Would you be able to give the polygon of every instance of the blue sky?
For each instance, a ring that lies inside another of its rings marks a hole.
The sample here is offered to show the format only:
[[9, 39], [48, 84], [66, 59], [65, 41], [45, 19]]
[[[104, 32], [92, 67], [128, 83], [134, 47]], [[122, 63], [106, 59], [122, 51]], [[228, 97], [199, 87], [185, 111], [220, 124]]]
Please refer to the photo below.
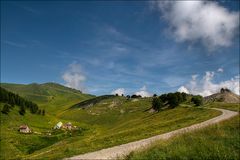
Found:
[[166, 3], [155, 1], [122, 2], [118, 1], [79, 2], [75, 1], [68, 2], [60, 1], [53, 1], [49, 2], [43, 1], [36, 2], [28, 1], [24, 2], [4, 1], [1, 5], [1, 82], [18, 83], [35, 83], [55, 82], [79, 89], [85, 92], [97, 95], [115, 93], [122, 93], [127, 94], [140, 93], [146, 95], [177, 91], [181, 87], [192, 93], [206, 95], [215, 92], [221, 87], [227, 87], [239, 94], [239, 2], [214, 2], [190, 4], [186, 2], [176, 2]]

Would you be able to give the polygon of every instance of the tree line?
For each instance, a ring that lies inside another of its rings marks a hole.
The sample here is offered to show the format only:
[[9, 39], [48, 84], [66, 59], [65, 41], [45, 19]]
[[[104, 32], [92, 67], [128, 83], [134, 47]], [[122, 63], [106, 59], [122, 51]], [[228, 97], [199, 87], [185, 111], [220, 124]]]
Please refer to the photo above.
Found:
[[39, 109], [38, 105], [21, 97], [18, 95], [8, 91], [5, 89], [1, 87], [0, 88], [0, 102], [8, 103], [6, 104], [5, 104], [1, 112], [5, 114], [9, 114], [7, 113], [13, 108], [15, 104], [16, 105], [20, 107], [19, 112], [20, 115], [24, 115], [26, 111], [26, 109], [29, 109], [32, 114], [40, 114], [45, 115], [45, 110], [43, 109], [44, 110]]
[[[174, 93], [163, 94], [159, 96], [158, 96], [155, 94], [154, 94], [152, 102], [152, 108], [157, 111], [158, 111], [164, 107], [167, 106], [170, 108], [174, 108], [178, 106], [179, 104], [184, 102], [188, 100], [187, 99], [188, 94], [184, 93], [176, 92]], [[197, 96], [190, 95], [192, 96], [191, 101], [192, 102], [197, 106], [198, 106], [202, 105], [203, 101], [203, 100], [202, 96], [197, 95]]]
[[[130, 99], [131, 98], [142, 98], [142, 96], [140, 95], [132, 94], [134, 95], [129, 96], [131, 95], [127, 95], [126, 98]], [[124, 94], [115, 94], [115, 96], [120, 96], [124, 97]]]

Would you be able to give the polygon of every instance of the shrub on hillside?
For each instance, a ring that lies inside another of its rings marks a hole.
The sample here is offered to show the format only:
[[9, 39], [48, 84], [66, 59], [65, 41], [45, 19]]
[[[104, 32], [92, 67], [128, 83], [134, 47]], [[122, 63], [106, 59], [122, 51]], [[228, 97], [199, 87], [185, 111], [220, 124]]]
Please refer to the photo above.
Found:
[[193, 96], [191, 100], [191, 102], [192, 102], [197, 106], [199, 106], [203, 104], [203, 97], [199, 95], [195, 96]]
[[141, 98], [141, 95], [135, 95], [135, 94], [130, 97], [132, 98]]
[[160, 97], [163, 102], [167, 102], [168, 100], [168, 96], [167, 95], [169, 94], [162, 94]]
[[152, 101], [152, 107], [155, 111], [159, 111], [164, 105], [162, 101], [159, 97], [154, 97]]
[[170, 108], [174, 108], [178, 106], [180, 102], [178, 97], [177, 94], [171, 93], [168, 95], [168, 103], [170, 107]]
[[160, 100], [161, 99], [163, 103], [168, 104], [170, 108], [174, 108], [180, 104], [181, 103], [186, 101], [187, 99], [187, 94], [185, 93], [176, 92], [174, 93], [163, 94], [160, 96]]
[[42, 113], [43, 117], [45, 114], [45, 110], [43, 108]]

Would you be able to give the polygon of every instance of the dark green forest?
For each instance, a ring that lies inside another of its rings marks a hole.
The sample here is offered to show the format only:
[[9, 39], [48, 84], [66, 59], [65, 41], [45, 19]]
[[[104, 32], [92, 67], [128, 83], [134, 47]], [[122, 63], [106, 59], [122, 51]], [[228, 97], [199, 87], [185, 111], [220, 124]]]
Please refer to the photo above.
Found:
[[24, 115], [26, 111], [26, 109], [30, 109], [28, 110], [33, 114], [40, 114], [45, 115], [45, 110], [43, 109], [44, 110], [39, 109], [38, 105], [33, 102], [30, 101], [25, 99], [17, 94], [10, 92], [5, 89], [1, 87], [0, 88], [0, 102], [6, 103], [3, 108], [1, 112], [5, 114], [8, 114], [12, 108], [16, 105], [19, 106], [19, 113], [20, 115]]

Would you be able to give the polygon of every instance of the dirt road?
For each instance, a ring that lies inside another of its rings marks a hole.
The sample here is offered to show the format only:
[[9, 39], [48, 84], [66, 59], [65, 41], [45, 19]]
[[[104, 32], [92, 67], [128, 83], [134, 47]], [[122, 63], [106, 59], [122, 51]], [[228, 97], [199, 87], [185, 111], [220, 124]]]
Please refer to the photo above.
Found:
[[230, 118], [237, 115], [239, 113], [223, 109], [212, 108], [221, 111], [222, 113], [221, 115], [203, 122], [196, 124], [190, 126], [159, 135], [137, 141], [108, 148], [97, 151], [84, 154], [75, 156], [67, 159], [116, 159], [117, 157], [121, 157], [127, 155], [131, 152], [139, 149], [143, 147], [145, 147], [158, 140], [164, 140], [180, 134], [188, 132], [208, 126]]

